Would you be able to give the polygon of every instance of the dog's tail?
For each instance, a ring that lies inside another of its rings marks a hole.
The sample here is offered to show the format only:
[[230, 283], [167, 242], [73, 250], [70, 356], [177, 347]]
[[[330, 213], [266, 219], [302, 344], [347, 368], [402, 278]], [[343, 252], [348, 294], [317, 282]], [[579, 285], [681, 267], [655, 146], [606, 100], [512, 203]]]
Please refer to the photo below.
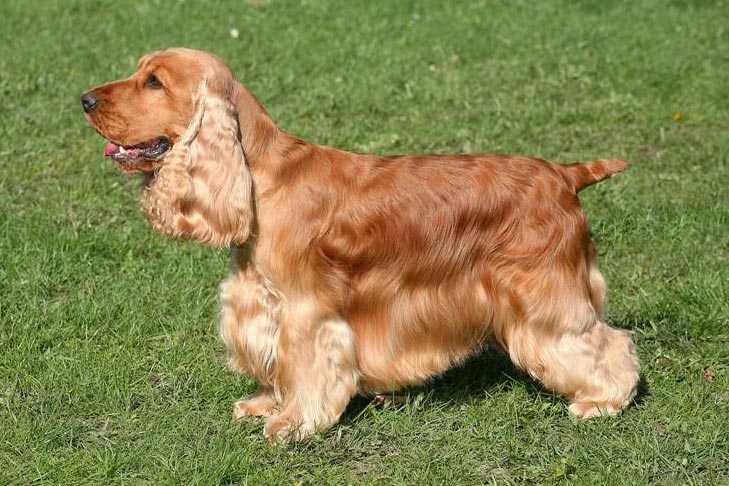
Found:
[[572, 186], [576, 193], [588, 186], [601, 181], [627, 169], [628, 165], [626, 161], [622, 159], [600, 159], [592, 162], [559, 165], [562, 175]]

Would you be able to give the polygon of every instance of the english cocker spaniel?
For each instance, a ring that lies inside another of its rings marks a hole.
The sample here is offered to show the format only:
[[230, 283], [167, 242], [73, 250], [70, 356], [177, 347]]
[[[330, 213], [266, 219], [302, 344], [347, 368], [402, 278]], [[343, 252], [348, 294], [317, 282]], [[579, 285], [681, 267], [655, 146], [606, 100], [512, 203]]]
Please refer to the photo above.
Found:
[[178, 48], [143, 55], [131, 77], [94, 88], [81, 96], [83, 108], [90, 123], [108, 141], [104, 151], [123, 172], [143, 174], [141, 204], [153, 228], [169, 236], [232, 248], [232, 271], [221, 287], [220, 335], [228, 350], [232, 369], [256, 377], [258, 392], [233, 406], [233, 417], [266, 416], [264, 435], [271, 441], [301, 440], [336, 423], [354, 394], [374, 394], [419, 384], [463, 362], [491, 341], [505, 350], [515, 365], [570, 401], [569, 413], [580, 418], [617, 414], [634, 398], [639, 377], [639, 364], [630, 334], [607, 324], [602, 314], [606, 288], [577, 195], [580, 190], [627, 168], [625, 161], [614, 158], [559, 166], [536, 158], [498, 154], [381, 156], [352, 153], [308, 142], [283, 132], [219, 57], [205, 52]]

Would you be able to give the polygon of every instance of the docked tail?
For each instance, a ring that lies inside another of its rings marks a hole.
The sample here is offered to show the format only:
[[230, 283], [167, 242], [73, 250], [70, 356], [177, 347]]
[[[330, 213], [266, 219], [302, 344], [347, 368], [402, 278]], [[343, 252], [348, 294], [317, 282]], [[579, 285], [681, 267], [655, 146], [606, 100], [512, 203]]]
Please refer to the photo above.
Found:
[[586, 187], [611, 177], [616, 173], [621, 172], [627, 169], [628, 165], [626, 161], [621, 159], [600, 159], [595, 161], [584, 163], [578, 163], [559, 165], [563, 176], [574, 188], [575, 192], [578, 192]]

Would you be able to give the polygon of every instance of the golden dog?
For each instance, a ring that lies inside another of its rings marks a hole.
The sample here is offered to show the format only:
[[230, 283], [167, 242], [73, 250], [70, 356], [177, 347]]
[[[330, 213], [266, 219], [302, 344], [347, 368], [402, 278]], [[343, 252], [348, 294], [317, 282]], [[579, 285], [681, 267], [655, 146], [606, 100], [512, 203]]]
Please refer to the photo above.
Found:
[[503, 348], [517, 366], [570, 401], [569, 412], [580, 419], [620, 412], [635, 395], [640, 369], [629, 333], [606, 324], [602, 313], [606, 290], [577, 194], [582, 189], [627, 168], [624, 160], [606, 159], [582, 164], [556, 165], [534, 158], [493, 154], [380, 156], [357, 154], [310, 143], [283, 132], [219, 57], [204, 52], [177, 48], [142, 56], [132, 77], [95, 88], [82, 96], [83, 107], [95, 129], [109, 140], [105, 151], [122, 171], [144, 174], [141, 203], [153, 228], [169, 236], [232, 247], [232, 271], [221, 287], [220, 334], [229, 352], [231, 368], [257, 378], [257, 394], [234, 404], [234, 417], [267, 416], [264, 432], [269, 440], [300, 440], [335, 423], [355, 394], [391, 391], [423, 382], [463, 362], [490, 341]]

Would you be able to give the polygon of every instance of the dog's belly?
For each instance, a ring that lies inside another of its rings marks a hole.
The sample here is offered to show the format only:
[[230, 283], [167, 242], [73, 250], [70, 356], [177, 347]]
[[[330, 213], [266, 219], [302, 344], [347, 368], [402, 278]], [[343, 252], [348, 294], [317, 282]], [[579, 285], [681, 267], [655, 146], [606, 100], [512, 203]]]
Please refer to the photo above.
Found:
[[347, 319], [356, 336], [358, 362], [361, 374], [361, 389], [365, 392], [384, 392], [418, 384], [451, 368], [481, 350], [488, 333], [491, 319], [491, 308], [488, 297], [481, 283], [475, 278], [445, 281], [434, 284], [403, 287], [402, 282], [393, 280], [390, 285], [383, 285], [377, 275], [369, 275], [368, 282], [379, 282], [379, 285], [358, 285], [353, 295]]

